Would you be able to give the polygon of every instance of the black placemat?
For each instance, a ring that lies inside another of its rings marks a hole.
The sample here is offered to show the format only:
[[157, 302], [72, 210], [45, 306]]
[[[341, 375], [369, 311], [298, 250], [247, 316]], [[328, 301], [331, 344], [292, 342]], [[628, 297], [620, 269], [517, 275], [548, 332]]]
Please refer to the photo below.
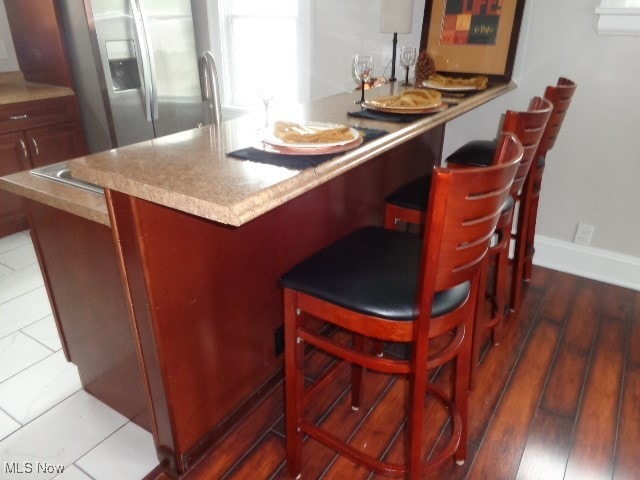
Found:
[[409, 123], [431, 114], [398, 114], [387, 112], [383, 112], [366, 109], [357, 111], [347, 113], [350, 116], [370, 120], [374, 120], [398, 123]]
[[[317, 155], [287, 155], [273, 152], [269, 152], [253, 147], [248, 147], [228, 153], [229, 156], [242, 160], [247, 160], [298, 170], [315, 167], [335, 157], [343, 154], [345, 152]], [[356, 127], [354, 127], [364, 135], [364, 142], [372, 141], [388, 133], [384, 130]]]

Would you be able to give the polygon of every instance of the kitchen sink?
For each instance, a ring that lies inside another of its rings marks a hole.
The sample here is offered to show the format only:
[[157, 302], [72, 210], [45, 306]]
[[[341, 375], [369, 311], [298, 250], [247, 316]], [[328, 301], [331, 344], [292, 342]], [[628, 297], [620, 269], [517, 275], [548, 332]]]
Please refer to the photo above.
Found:
[[99, 194], [104, 195], [103, 187], [75, 178], [71, 174], [70, 168], [67, 162], [58, 163], [37, 168], [30, 171], [31, 174], [46, 178], [55, 181], [86, 190]]

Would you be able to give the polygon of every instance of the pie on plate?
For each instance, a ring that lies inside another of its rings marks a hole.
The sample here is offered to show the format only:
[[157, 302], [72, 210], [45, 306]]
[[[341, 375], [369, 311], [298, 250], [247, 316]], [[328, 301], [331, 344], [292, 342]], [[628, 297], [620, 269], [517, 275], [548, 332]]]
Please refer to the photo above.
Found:
[[430, 113], [447, 108], [447, 105], [442, 103], [440, 92], [430, 89], [408, 89], [403, 91], [400, 95], [392, 96], [378, 97], [364, 102], [363, 105], [366, 108], [381, 111], [396, 113]]
[[469, 77], [451, 77], [435, 73], [423, 82], [422, 86], [442, 91], [476, 91], [486, 89], [487, 87], [488, 78], [484, 75]]
[[284, 154], [302, 154], [313, 155], [342, 152], [358, 146], [363, 142], [363, 138], [358, 130], [344, 125], [321, 122], [302, 122], [276, 121], [272, 128], [261, 130], [260, 135], [264, 150]]

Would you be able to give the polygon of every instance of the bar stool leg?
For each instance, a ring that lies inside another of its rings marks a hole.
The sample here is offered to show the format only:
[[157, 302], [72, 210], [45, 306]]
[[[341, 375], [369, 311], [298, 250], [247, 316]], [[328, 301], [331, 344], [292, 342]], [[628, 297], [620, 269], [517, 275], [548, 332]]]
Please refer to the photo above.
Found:
[[[361, 403], [362, 382], [363, 372], [363, 367], [353, 362], [351, 366], [352, 370], [352, 384], [351, 388], [352, 410], [357, 411], [359, 410]], [[354, 335], [354, 350], [361, 353], [364, 351], [365, 338], [360, 335]]]
[[287, 335], [285, 339], [285, 382], [286, 404], [286, 449], [287, 471], [289, 478], [299, 478], [301, 474], [301, 466], [303, 436], [299, 427], [302, 415], [304, 388], [304, 375], [303, 371], [304, 353], [304, 342], [298, 341], [297, 334], [298, 315], [295, 302], [296, 293], [286, 288], [284, 294], [284, 313], [285, 331]]

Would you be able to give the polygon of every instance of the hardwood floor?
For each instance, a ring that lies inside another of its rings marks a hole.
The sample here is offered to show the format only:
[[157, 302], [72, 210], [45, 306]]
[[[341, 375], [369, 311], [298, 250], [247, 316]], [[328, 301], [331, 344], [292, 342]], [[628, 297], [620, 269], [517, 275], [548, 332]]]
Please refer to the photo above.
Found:
[[[469, 455], [464, 466], [451, 464], [427, 477], [431, 479], [523, 479], [616, 480], [640, 478], [640, 307], [640, 293], [537, 267], [526, 290], [521, 311], [508, 317], [503, 344], [485, 350], [478, 373], [477, 385], [470, 396]], [[283, 389], [280, 383], [216, 448], [188, 478], [227, 479], [285, 479], [283, 400]], [[402, 401], [406, 388], [404, 380], [390, 381], [370, 372], [365, 378], [365, 406], [358, 412], [350, 411], [346, 369], [344, 384], [310, 405], [308, 411], [335, 434], [350, 437], [352, 444], [391, 457], [402, 457]], [[376, 479], [380, 478], [342, 458], [312, 440], [306, 440], [303, 453], [303, 479]], [[309, 377], [315, 377], [328, 364], [328, 358], [313, 354], [309, 359]], [[437, 442], [441, 429], [437, 418], [427, 425], [433, 432], [433, 441]], [[446, 372], [439, 372], [436, 381], [447, 380]], [[373, 414], [367, 407], [376, 405]]]

